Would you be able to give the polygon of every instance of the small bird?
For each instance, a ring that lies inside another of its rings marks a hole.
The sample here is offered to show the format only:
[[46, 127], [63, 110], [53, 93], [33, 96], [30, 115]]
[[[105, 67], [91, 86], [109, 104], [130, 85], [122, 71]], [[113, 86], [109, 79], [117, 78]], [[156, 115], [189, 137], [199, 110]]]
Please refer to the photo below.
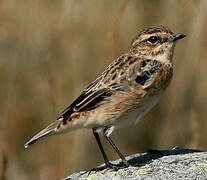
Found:
[[[72, 104], [67, 107], [57, 119], [57, 120], [41, 131], [25, 144], [25, 148], [32, 144], [43, 137], [60, 134], [83, 128], [91, 128], [103, 156], [106, 166], [115, 170], [116, 170], [122, 167], [128, 167], [129, 163], [117, 147], [110, 137], [110, 134], [116, 129], [124, 126], [128, 124], [136, 123], [157, 103], [161, 96], [168, 86], [173, 76], [173, 64], [172, 60], [174, 51], [175, 43], [186, 36], [185, 34], [176, 34], [166, 27], [162, 26], [151, 27], [141, 32], [137, 36], [132, 42], [127, 52], [113, 61], [97, 79], [90, 84]], [[101, 142], [99, 136], [101, 132], [117, 153], [122, 161], [121, 165], [112, 164], [108, 159]]]

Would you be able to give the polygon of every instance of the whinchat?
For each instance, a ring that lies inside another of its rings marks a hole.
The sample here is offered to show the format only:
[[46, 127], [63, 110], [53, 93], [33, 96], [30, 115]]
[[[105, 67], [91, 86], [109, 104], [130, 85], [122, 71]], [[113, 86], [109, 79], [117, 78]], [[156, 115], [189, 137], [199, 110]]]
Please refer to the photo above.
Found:
[[[67, 107], [57, 119], [57, 120], [41, 131], [25, 144], [26, 148], [41, 138], [47, 136], [60, 134], [83, 128], [91, 128], [103, 156], [106, 166], [116, 170], [121, 167], [127, 167], [130, 165], [109, 136], [116, 129], [125, 126], [125, 125], [138, 122], [158, 101], [163, 93], [169, 85], [173, 75], [173, 64], [172, 60], [176, 41], [183, 38], [187, 35], [181, 34], [176, 34], [166, 27], [160, 26], [146, 29], [137, 35], [137, 36], [132, 42], [127, 52], [114, 60], [96, 80], [92, 82], [72, 104]], [[105, 152], [100, 140], [99, 135], [102, 131], [104, 136], [118, 154], [122, 160], [122, 164], [118, 166], [110, 163]]]

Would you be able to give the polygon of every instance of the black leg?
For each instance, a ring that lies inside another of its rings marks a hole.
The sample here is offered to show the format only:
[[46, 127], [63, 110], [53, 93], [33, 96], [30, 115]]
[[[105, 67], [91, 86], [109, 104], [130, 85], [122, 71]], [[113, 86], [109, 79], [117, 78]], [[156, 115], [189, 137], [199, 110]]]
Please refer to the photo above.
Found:
[[110, 137], [109, 138], [110, 132], [109, 134], [107, 130], [109, 129], [105, 129], [104, 132], [104, 136], [114, 149], [122, 160], [123, 163], [125, 167], [129, 167], [129, 164], [126, 159], [117, 147]]
[[[93, 129], [93, 133], [95, 137], [99, 147], [103, 156], [105, 163], [107, 167], [112, 169], [116, 171], [120, 169], [121, 168], [123, 167], [121, 166], [110, 163], [104, 150], [100, 140], [99, 135], [95, 130], [96, 129]], [[97, 170], [95, 171], [99, 170], [99, 168], [96, 168], [92, 169], [89, 173], [94, 170]]]
[[102, 145], [100, 140], [99, 135], [96, 131], [95, 133], [95, 129], [93, 129], [93, 133], [95, 137], [97, 142], [102, 154], [106, 165], [108, 166], [109, 165], [109, 161], [105, 152]]

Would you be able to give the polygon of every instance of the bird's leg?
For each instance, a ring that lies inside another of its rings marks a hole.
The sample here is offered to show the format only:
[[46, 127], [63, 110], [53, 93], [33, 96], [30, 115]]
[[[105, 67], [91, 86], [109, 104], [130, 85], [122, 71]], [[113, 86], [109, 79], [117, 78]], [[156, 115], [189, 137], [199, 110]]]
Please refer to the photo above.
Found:
[[106, 165], [108, 166], [109, 162], [109, 161], [103, 147], [101, 142], [100, 139], [99, 134], [94, 130], [96, 129], [93, 129], [93, 133], [95, 137], [98, 144], [99, 148], [100, 149], [104, 159]]
[[[117, 166], [109, 162], [109, 161], [103, 147], [101, 142], [100, 139], [99, 134], [94, 130], [96, 129], [93, 129], [93, 133], [95, 137], [99, 147], [103, 156], [106, 166], [115, 170], [116, 171], [120, 169], [121, 168]], [[98, 170], [98, 168], [94, 168], [96, 169], [92, 169], [91, 171], [96, 170]]]
[[[123, 167], [124, 166], [120, 166], [115, 164], [110, 163], [105, 152], [101, 142], [100, 139], [99, 135], [96, 131], [96, 129], [93, 129], [93, 133], [95, 137], [99, 147], [103, 156], [106, 166], [116, 171]], [[129, 166], [128, 163], [124, 157], [120, 152], [119, 150], [118, 150], [119, 152], [122, 156], [118, 155], [122, 158], [123, 163], [126, 168], [127, 165], [127, 167]], [[92, 169], [89, 173], [92, 171], [99, 171], [99, 168], [96, 168]], [[104, 131], [104, 136], [109, 134], [109, 133]], [[113, 143], [112, 147], [113, 145], [117, 148], [116, 149], [119, 149], [114, 145], [113, 141], [112, 143]], [[111, 139], [110, 140], [111, 142]]]
[[111, 145], [113, 148], [117, 153], [122, 160], [122, 162], [125, 167], [129, 167], [129, 164], [124, 156], [117, 147], [110, 137], [110, 135], [113, 130], [110, 129], [110, 127], [105, 129], [104, 130], [104, 136]]

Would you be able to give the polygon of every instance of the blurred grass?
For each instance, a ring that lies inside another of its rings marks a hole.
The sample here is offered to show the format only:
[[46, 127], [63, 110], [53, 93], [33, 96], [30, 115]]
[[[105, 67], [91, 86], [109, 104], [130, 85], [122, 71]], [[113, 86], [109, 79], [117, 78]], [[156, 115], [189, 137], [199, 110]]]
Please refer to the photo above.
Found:
[[[95, 74], [100, 74], [106, 65], [126, 50], [132, 40], [140, 30], [146, 27], [164, 24], [176, 32], [187, 33], [188, 37], [177, 45], [174, 58], [175, 72], [173, 81], [161, 101], [139, 124], [121, 129], [113, 133], [113, 138], [122, 151], [126, 155], [155, 148], [160, 149], [165, 149], [177, 146], [206, 150], [207, 146], [205, 138], [207, 134], [206, 130], [207, 124], [206, 118], [207, 96], [206, 70], [207, 64], [206, 58], [207, 54], [206, 18], [207, 2], [203, 0], [171, 0], [167, 1], [157, 0], [148, 1], [142, 0], [134, 1], [115, 0], [95, 1], [67, 0], [58, 1], [0, 1], [0, 85], [0, 111], [1, 115], [0, 126], [0, 174], [6, 169], [6, 179], [56, 179], [67, 175], [73, 172], [94, 167], [103, 162], [100, 152], [90, 130], [80, 130], [63, 136], [44, 139], [25, 151], [23, 145], [31, 136], [51, 122], [55, 120], [59, 113], [78, 96], [82, 89], [95, 79]], [[105, 147], [111, 159], [117, 159], [116, 155], [108, 144], [104, 142]], [[5, 158], [7, 163], [4, 167]]]

